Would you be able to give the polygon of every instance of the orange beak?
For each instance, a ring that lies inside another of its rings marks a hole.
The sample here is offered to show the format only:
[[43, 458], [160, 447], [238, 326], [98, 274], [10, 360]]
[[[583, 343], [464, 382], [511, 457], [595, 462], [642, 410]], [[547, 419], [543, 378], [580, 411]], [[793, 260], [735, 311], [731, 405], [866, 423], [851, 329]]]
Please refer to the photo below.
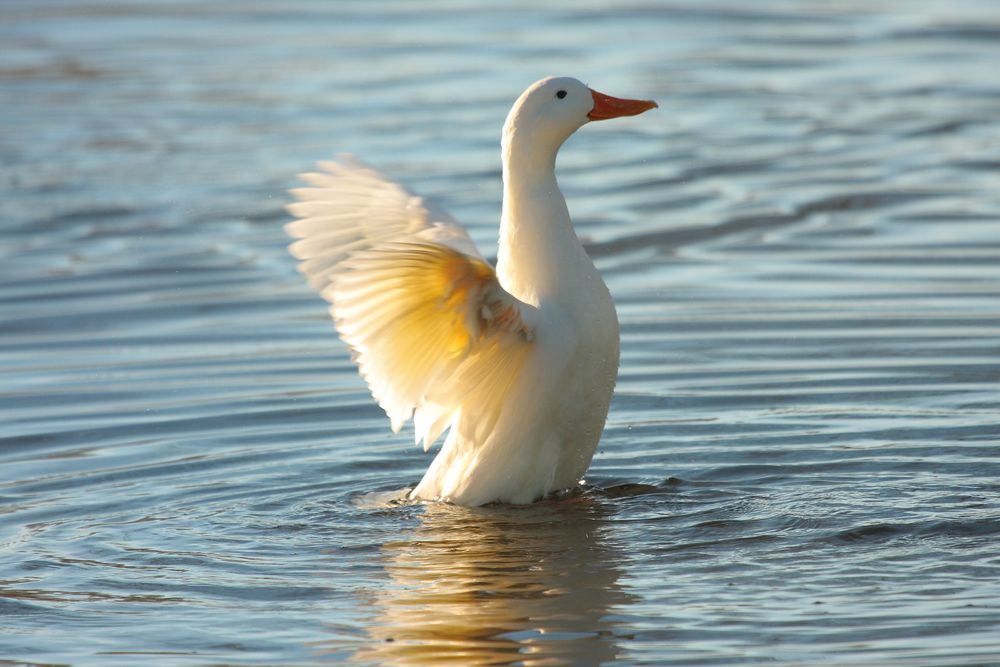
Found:
[[610, 119], [618, 117], [638, 115], [648, 110], [659, 107], [656, 102], [649, 100], [637, 100], [616, 98], [590, 89], [594, 103], [594, 107], [588, 114], [588, 118], [593, 121]]

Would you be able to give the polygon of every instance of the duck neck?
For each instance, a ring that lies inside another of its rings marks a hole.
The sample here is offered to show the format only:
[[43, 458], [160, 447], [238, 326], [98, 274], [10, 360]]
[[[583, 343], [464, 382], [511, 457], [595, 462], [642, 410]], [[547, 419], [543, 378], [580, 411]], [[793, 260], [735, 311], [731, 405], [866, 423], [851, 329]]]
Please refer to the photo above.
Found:
[[502, 148], [504, 188], [497, 271], [503, 286], [515, 296], [530, 303], [537, 303], [559, 289], [565, 281], [575, 279], [572, 269], [583, 257], [590, 264], [574, 231], [565, 200], [558, 186], [555, 174], [555, 164], [558, 145], [552, 146], [543, 141], [537, 141], [529, 134], [505, 130]]

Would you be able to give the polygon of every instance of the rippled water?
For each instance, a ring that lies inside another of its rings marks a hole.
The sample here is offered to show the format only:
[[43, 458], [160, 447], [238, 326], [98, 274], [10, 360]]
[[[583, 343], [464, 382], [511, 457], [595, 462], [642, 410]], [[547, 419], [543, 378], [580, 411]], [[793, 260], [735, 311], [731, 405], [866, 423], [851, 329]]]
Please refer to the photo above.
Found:
[[[486, 12], [478, 3], [183, 2], [6, 0], [0, 17], [0, 664], [153, 665], [233, 664], [506, 665], [818, 664], [1000, 665], [1000, 7], [993, 1], [659, 2], [609, 8], [593, 2], [526, 3]], [[313, 160], [350, 150], [448, 207], [491, 252], [498, 220], [500, 123], [523, 86], [546, 74], [572, 74], [611, 94], [658, 99], [660, 111], [584, 129], [562, 151], [559, 174], [575, 218], [619, 305], [624, 356], [609, 424], [582, 495], [521, 508], [391, 504], [386, 498], [417, 481], [430, 460], [406, 435], [393, 436], [332, 332], [322, 303], [297, 276], [282, 233], [284, 191]]]

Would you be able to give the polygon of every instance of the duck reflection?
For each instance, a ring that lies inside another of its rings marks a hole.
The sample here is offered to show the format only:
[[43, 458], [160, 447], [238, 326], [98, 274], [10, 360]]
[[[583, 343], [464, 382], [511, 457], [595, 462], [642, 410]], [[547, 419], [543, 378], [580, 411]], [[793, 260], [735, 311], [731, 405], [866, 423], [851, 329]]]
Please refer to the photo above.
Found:
[[391, 665], [600, 665], [616, 658], [614, 607], [628, 603], [630, 596], [618, 586], [620, 554], [608, 537], [607, 513], [600, 505], [581, 498], [571, 501], [549, 502], [522, 507], [465, 508], [428, 503], [421, 524], [407, 540], [384, 544], [383, 552], [391, 582], [376, 598], [377, 616], [370, 631], [371, 643], [354, 656], [360, 661]]

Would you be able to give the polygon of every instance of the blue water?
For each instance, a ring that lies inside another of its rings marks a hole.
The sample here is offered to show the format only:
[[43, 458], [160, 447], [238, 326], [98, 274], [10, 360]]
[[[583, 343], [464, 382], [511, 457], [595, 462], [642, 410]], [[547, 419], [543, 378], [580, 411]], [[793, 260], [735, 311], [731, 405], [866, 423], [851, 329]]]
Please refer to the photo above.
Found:
[[[1000, 42], [1000, 7], [993, 1], [600, 2], [511, 3], [490, 11], [475, 2], [121, 2], [6, 0], [0, 14], [0, 665], [816, 665], [1000, 665]], [[584, 128], [563, 149], [558, 173], [577, 225], [618, 303], [623, 351], [618, 387], [604, 438], [581, 494], [525, 507], [464, 508], [391, 502], [431, 461], [406, 432], [394, 437], [333, 332], [323, 302], [302, 282], [284, 249], [285, 191], [314, 160], [350, 150], [449, 209], [492, 255], [499, 209], [499, 128], [513, 99], [531, 82], [547, 74], [571, 74], [612, 95], [657, 99], [659, 111]]]

